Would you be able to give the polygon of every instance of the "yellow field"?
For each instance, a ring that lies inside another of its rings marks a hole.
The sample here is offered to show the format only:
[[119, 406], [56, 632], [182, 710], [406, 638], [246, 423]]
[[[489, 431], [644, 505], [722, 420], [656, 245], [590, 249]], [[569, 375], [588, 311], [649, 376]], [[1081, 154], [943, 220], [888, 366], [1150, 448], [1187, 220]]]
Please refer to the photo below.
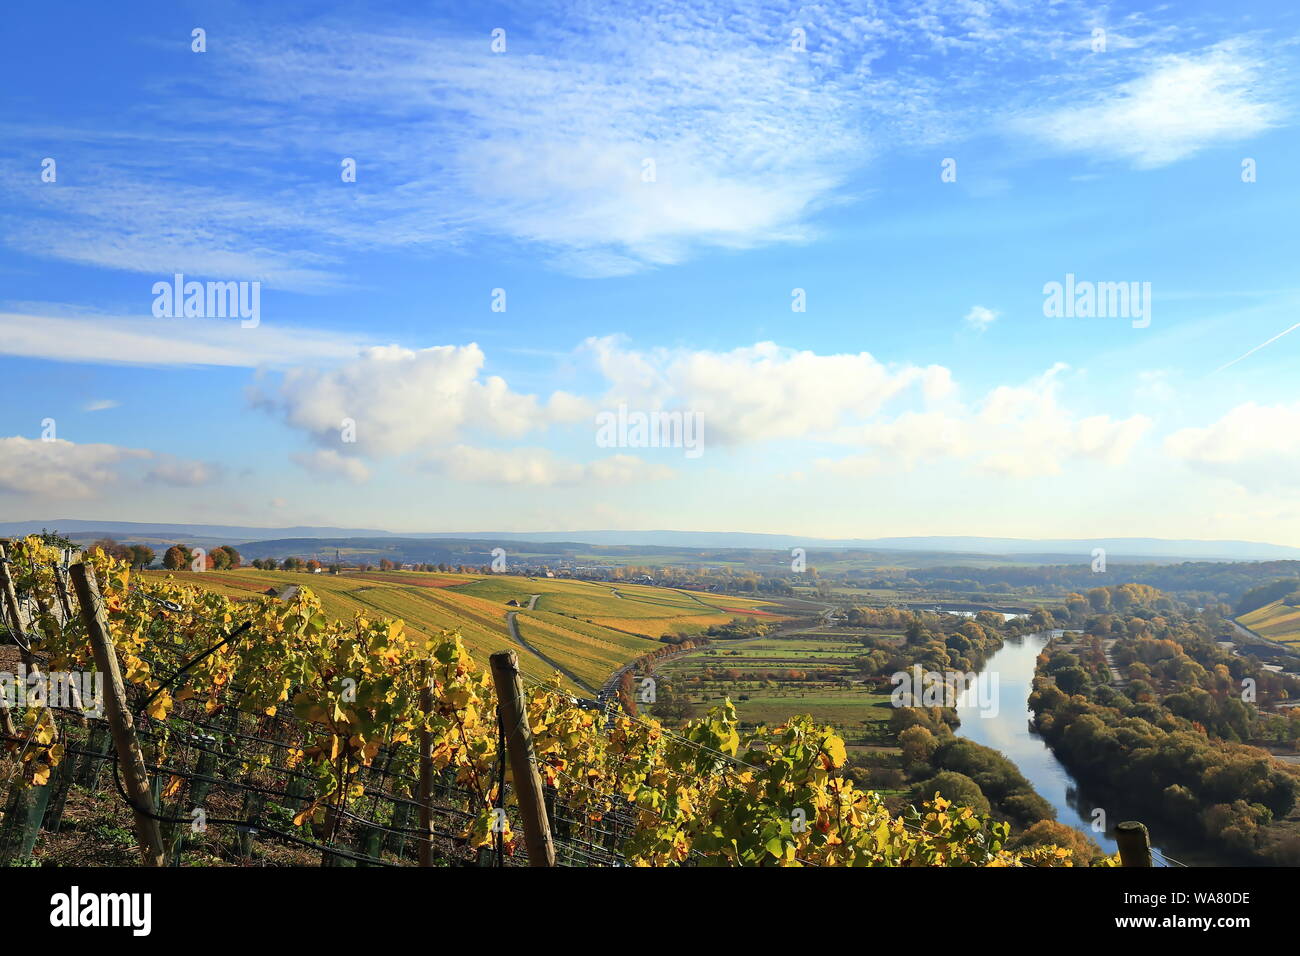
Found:
[[1300, 608], [1289, 606], [1278, 601], [1257, 609], [1237, 619], [1241, 625], [1270, 640], [1288, 644], [1300, 644]]
[[[692, 633], [754, 613], [761, 619], [767, 602], [654, 587], [517, 576], [403, 572], [350, 573], [338, 575], [240, 569], [229, 571], [181, 572], [142, 571], [147, 577], [170, 577], [240, 600], [254, 599], [269, 590], [295, 585], [309, 588], [319, 597], [327, 615], [336, 620], [349, 620], [357, 614], [401, 618], [415, 632], [432, 634], [445, 630], [458, 630], [468, 649], [484, 664], [489, 653], [510, 647], [518, 651], [523, 669], [539, 675], [553, 672], [549, 661], [573, 673], [591, 688], [598, 688], [620, 665], [661, 645], [656, 639], [668, 633]], [[513, 611], [521, 639], [537, 653], [512, 640], [507, 619]], [[532, 595], [539, 595], [534, 610], [527, 607]], [[565, 685], [574, 690], [579, 686], [566, 677]]]

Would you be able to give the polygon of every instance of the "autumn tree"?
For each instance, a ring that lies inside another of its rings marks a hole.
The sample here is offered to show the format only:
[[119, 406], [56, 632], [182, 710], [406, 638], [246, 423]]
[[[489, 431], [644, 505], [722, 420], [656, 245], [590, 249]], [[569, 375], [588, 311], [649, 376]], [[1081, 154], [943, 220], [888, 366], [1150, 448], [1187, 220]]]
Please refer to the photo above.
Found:
[[96, 549], [101, 549], [106, 554], [120, 561], [130, 562], [132, 557], [131, 549], [110, 538], [104, 538], [94, 541], [90, 548], [91, 553]]
[[234, 569], [241, 566], [242, 558], [234, 548], [228, 545], [224, 545], [214, 549], [210, 554], [213, 562], [213, 567], [217, 569]]

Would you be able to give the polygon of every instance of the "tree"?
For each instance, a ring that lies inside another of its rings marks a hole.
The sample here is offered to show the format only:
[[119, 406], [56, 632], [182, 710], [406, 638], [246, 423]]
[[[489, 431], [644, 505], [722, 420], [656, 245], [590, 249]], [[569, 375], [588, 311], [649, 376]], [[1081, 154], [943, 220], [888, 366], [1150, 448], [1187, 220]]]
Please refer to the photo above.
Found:
[[926, 764], [938, 746], [938, 742], [932, 733], [922, 725], [917, 724], [907, 728], [898, 735], [898, 740], [902, 750], [902, 759], [905, 767], [911, 768]]
[[238, 552], [231, 546], [223, 545], [212, 550], [209, 556], [212, 561], [212, 567], [219, 570], [232, 569], [240, 567], [242, 559]]
[[1076, 621], [1082, 619], [1089, 607], [1089, 600], [1082, 595], [1077, 593], [1069, 593], [1066, 598], [1066, 606], [1070, 619]]
[[192, 559], [191, 551], [183, 545], [177, 544], [169, 548], [165, 553], [163, 561], [164, 568], [168, 570], [188, 570]]
[[118, 560], [130, 562], [132, 556], [130, 548], [127, 547], [110, 538], [104, 538], [95, 541], [90, 548], [91, 553], [96, 549], [104, 550], [104, 553]]
[[1029, 848], [1037, 846], [1059, 846], [1070, 850], [1076, 865], [1086, 865], [1102, 854], [1098, 846], [1084, 834], [1072, 827], [1054, 820], [1044, 819], [1035, 823], [1010, 841], [1009, 846], [1016, 849]]
[[145, 568], [151, 565], [156, 559], [156, 555], [153, 549], [145, 545], [134, 545], [130, 547], [131, 556], [130, 561], [131, 566], [137, 568]]
[[1100, 613], [1109, 611], [1111, 606], [1111, 595], [1109, 589], [1102, 587], [1090, 589], [1087, 593], [1087, 599], [1093, 610]]
[[919, 800], [931, 800], [936, 793], [958, 806], [969, 807], [979, 814], [986, 815], [990, 813], [990, 804], [978, 784], [966, 775], [951, 771], [943, 771], [918, 785], [917, 796]]
[[76, 544], [70, 539], [60, 534], [55, 530], [48, 530], [43, 528], [41, 532], [37, 536], [45, 545], [61, 549], [76, 549]]

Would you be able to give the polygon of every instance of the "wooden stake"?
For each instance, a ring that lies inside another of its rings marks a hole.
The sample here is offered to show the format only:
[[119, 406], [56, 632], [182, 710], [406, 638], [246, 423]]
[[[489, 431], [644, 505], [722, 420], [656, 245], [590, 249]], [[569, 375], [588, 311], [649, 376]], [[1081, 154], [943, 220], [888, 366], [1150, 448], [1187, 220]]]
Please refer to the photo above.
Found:
[[92, 568], [82, 561], [73, 565], [70, 570], [97, 668], [104, 674], [104, 707], [127, 794], [132, 804], [136, 830], [145, 866], [166, 866], [165, 851], [152, 799], [148, 774], [136, 735], [116, 652], [111, 640], [107, 619]]
[[547, 815], [542, 784], [537, 768], [531, 733], [527, 720], [517, 656], [513, 650], [492, 653], [490, 663], [505, 732], [506, 742], [515, 794], [521, 814], [530, 867], [555, 867], [555, 853]]
[[[0, 694], [0, 728], [9, 740], [5, 741], [7, 746], [15, 742], [11, 739], [17, 736], [17, 729], [11, 713], [3, 694]], [[0, 538], [0, 547], [7, 548], [11, 542], [9, 538]], [[0, 608], [0, 623], [2, 623], [3, 612]]]
[[32, 665], [30, 652], [25, 649], [28, 644], [28, 634], [23, 620], [23, 616], [12, 579], [9, 573], [7, 548], [0, 543], [0, 596], [5, 604], [6, 616], [16, 637], [24, 663], [30, 669]]
[[1123, 867], [1153, 867], [1148, 829], [1141, 823], [1136, 821], [1126, 821], [1118, 824], [1116, 828], [1116, 839]]
[[[420, 748], [418, 793], [420, 833], [417, 838], [420, 867], [433, 867], [433, 834], [432, 809], [434, 769], [432, 755], [432, 735], [422, 726], [419, 736]], [[420, 709], [426, 720], [433, 711], [433, 693], [429, 661], [421, 662], [421, 676]]]

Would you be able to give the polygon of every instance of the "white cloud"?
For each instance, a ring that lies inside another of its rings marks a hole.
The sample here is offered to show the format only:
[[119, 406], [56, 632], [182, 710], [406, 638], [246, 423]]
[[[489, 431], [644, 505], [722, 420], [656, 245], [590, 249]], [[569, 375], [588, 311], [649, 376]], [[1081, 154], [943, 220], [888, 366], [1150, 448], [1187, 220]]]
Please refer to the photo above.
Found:
[[[22, 157], [57, 146], [78, 157], [75, 183], [0, 182], [17, 214], [3, 217], [0, 234], [24, 251], [120, 270], [262, 280], [270, 287], [314, 292], [336, 287], [356, 250], [447, 248], [506, 238], [528, 244], [560, 268], [584, 275], [613, 275], [680, 261], [703, 249], [802, 241], [815, 234], [815, 214], [828, 205], [858, 199], [844, 187], [883, 149], [956, 139], [986, 131], [990, 111], [1095, 90], [1100, 77], [1111, 86], [1108, 96], [1040, 117], [1034, 132], [1070, 149], [1092, 143], [1074, 121], [1110, 121], [1109, 145], [1156, 160], [1232, 131], [1256, 130], [1272, 116], [1248, 87], [1246, 47], [1230, 44], [1157, 62], [1149, 75], [1118, 86], [1094, 57], [1079, 57], [1099, 16], [1084, 1], [1064, 0], [1047, 5], [984, 2], [818, 3], [789, 14], [717, 0], [643, 4], [611, 1], [597, 5], [544, 5], [508, 23], [508, 52], [494, 56], [481, 29], [373, 11], [364, 21], [307, 15], [225, 35], [204, 84], [151, 75], [151, 97], [129, 121], [60, 128], [35, 115], [0, 132]], [[1172, 44], [1191, 27], [1155, 24], [1143, 13], [1108, 21], [1110, 54]], [[358, 180], [351, 185], [304, 155], [355, 158]], [[807, 51], [790, 50], [790, 29], [797, 24], [807, 32]], [[178, 110], [206, 118], [200, 128], [172, 122]], [[654, 160], [654, 182], [644, 181], [645, 160]], [[1147, 145], [1130, 145], [1135, 130]]]
[[429, 465], [454, 480], [471, 483], [544, 486], [590, 484], [602, 486], [618, 486], [644, 481], [664, 480], [674, 475], [674, 470], [666, 466], [649, 463], [635, 456], [620, 454], [586, 463], [563, 460], [545, 448], [517, 448], [498, 450], [459, 445], [430, 455], [427, 460]]
[[920, 462], [951, 460], [997, 476], [1019, 478], [1059, 474], [1066, 463], [1075, 460], [1094, 460], [1111, 467], [1122, 465], [1153, 422], [1140, 414], [1118, 421], [1102, 415], [1080, 416], [1061, 406], [1059, 377], [1066, 367], [1059, 364], [1022, 386], [996, 386], [974, 407], [961, 406], [924, 412], [906, 412], [891, 420], [868, 423], [836, 431], [835, 441], [864, 446], [870, 451], [837, 459], [821, 458], [815, 463], [820, 470], [843, 475], [861, 476], [882, 470], [885, 464], [911, 469]]
[[90, 401], [83, 405], [83, 410], [87, 412], [95, 412], [112, 409], [120, 406], [120, 401], [109, 399], [99, 399]]
[[1184, 428], [1169, 435], [1164, 442], [1165, 451], [1171, 456], [1206, 474], [1231, 480], [1246, 488], [1284, 487], [1294, 489], [1300, 467], [1300, 403], [1272, 405], [1261, 405], [1252, 401], [1238, 405], [1207, 426]]
[[371, 471], [365, 463], [357, 458], [344, 456], [334, 449], [321, 449], [310, 452], [295, 453], [291, 456], [292, 460], [305, 470], [326, 478], [342, 478], [354, 484], [362, 484], [368, 481], [371, 476]]
[[47, 441], [14, 436], [0, 439], [0, 491], [52, 499], [72, 499], [94, 497], [97, 487], [116, 482], [118, 475], [114, 465], [133, 459], [150, 458], [151, 452], [105, 444], [77, 444], [63, 440]]
[[[256, 328], [242, 329], [237, 320], [106, 316], [0, 313], [0, 354], [65, 362], [168, 366], [177, 365], [244, 367], [277, 367], [298, 362], [335, 361], [356, 356], [361, 346], [357, 336], [309, 329], [280, 326], [265, 320]], [[147, 289], [141, 285], [142, 300]]]
[[223, 471], [219, 465], [208, 462], [181, 459], [170, 455], [159, 455], [157, 464], [148, 471], [147, 480], [179, 487], [197, 487], [213, 483], [221, 477]]
[[948, 370], [935, 366], [925, 369], [908, 365], [894, 371], [867, 353], [827, 355], [789, 349], [768, 341], [723, 352], [677, 349], [631, 350], [612, 337], [587, 339], [582, 350], [592, 356], [610, 388], [603, 402], [611, 408], [625, 402], [633, 410], [677, 409], [699, 413], [712, 441], [727, 444], [805, 437], [874, 415], [885, 403], [919, 383], [928, 397], [937, 400], [951, 393], [953, 388]]
[[978, 332], [983, 332], [999, 317], [1000, 313], [980, 305], [974, 305], [964, 318], [966, 324]]
[[1196, 54], [1175, 54], [1158, 57], [1143, 76], [1102, 90], [1090, 100], [1024, 119], [1020, 128], [1064, 150], [1124, 157], [1140, 168], [1159, 167], [1184, 158], [1204, 148], [1254, 136], [1274, 126], [1281, 111], [1266, 98], [1267, 64], [1244, 44], [1230, 40]]
[[345, 421], [353, 423], [356, 454], [372, 457], [403, 454], [454, 441], [466, 430], [480, 429], [499, 436], [516, 438], [534, 430], [587, 417], [590, 410], [581, 400], [560, 391], [543, 404], [534, 396], [515, 392], [498, 376], [480, 376], [486, 358], [476, 343], [463, 346], [438, 346], [414, 351], [395, 345], [364, 349], [358, 358], [330, 369], [301, 366], [287, 370], [272, 391], [252, 390], [254, 403], [279, 413], [290, 426], [305, 431], [325, 448], [337, 447], [342, 439]]

